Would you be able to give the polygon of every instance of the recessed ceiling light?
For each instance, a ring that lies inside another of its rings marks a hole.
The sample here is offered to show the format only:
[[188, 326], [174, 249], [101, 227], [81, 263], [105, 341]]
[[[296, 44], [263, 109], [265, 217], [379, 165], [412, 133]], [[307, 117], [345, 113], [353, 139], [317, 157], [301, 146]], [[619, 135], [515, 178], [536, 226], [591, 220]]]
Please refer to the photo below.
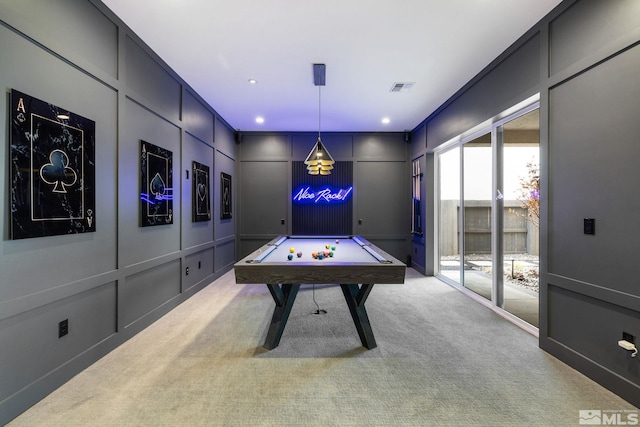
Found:
[[390, 119], [387, 117], [385, 117], [380, 121], [384, 124], [388, 124], [390, 123]]
[[58, 114], [57, 117], [58, 119], [63, 120], [69, 120], [70, 118], [71, 117], [67, 114]]
[[257, 118], [256, 116], [255, 122], [259, 124], [265, 123], [264, 122], [264, 118], [260, 116], [258, 116]]
[[252, 78], [253, 79], [249, 79], [248, 82], [251, 84], [256, 84], [257, 82], [257, 80]]

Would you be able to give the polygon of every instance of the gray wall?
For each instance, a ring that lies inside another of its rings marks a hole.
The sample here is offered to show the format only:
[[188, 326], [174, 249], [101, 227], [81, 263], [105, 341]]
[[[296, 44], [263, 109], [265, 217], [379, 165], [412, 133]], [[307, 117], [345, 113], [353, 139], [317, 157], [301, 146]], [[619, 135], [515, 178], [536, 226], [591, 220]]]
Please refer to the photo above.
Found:
[[[640, 200], [633, 191], [639, 187], [638, 161], [640, 154], [638, 115], [640, 108], [640, 2], [633, 0], [582, 0], [564, 2], [413, 131], [412, 159], [427, 159], [426, 191], [433, 191], [434, 175], [428, 158], [434, 148], [540, 91], [541, 193], [540, 254], [540, 320], [539, 343], [542, 348], [636, 405], [640, 406], [640, 361], [616, 345], [625, 331], [635, 336], [636, 344], [640, 344], [640, 286], [635, 278], [635, 263], [638, 257], [637, 242], [640, 237], [640, 225], [633, 217], [640, 209]], [[583, 235], [584, 217], [596, 218], [596, 235]], [[426, 209], [425, 228], [434, 231], [435, 202]], [[434, 248], [433, 233], [425, 236], [425, 248]], [[424, 250], [414, 238], [414, 251]], [[426, 270], [433, 260], [428, 254], [425, 259]]]
[[[8, 93], [13, 88], [96, 121], [96, 206], [97, 232], [9, 241], [9, 172], [5, 166], [0, 174], [2, 239], [0, 250], [0, 424], [4, 424], [103, 355], [128, 339], [232, 267], [235, 257], [235, 219], [220, 221], [219, 206], [220, 171], [234, 175], [236, 147], [230, 127], [135, 35], [100, 3], [83, 0], [6, 0], [0, 3], [0, 84], [5, 92], [5, 101], [0, 104], [0, 127], [5, 131], [0, 143], [0, 164], [9, 165]], [[143, 139], [173, 151], [174, 201], [174, 224], [143, 229], [138, 226], [139, 140]], [[191, 180], [185, 177], [194, 159], [211, 167], [212, 221], [191, 223]], [[58, 322], [69, 318], [69, 334], [58, 339]]]
[[[361, 235], [402, 261], [406, 260], [409, 253], [411, 193], [411, 167], [409, 161], [410, 144], [405, 139], [404, 133], [322, 133], [322, 141], [335, 161], [353, 161], [354, 194], [353, 234]], [[240, 183], [238, 191], [238, 207], [240, 214], [238, 229], [238, 257], [243, 257], [278, 235], [291, 233], [292, 173], [291, 161], [303, 161], [317, 140], [317, 133], [264, 133], [252, 132], [242, 134], [238, 147], [238, 166], [237, 173]]]
[[[236, 255], [246, 254], [274, 236], [289, 232], [291, 161], [305, 158], [316, 134], [246, 134], [237, 146], [229, 126], [143, 44], [127, 27], [102, 6], [86, 0], [6, 0], [0, 3], [0, 82], [7, 92], [11, 87], [96, 120], [97, 229], [96, 233], [10, 241], [8, 209], [1, 209], [0, 280], [0, 422], [6, 422], [230, 268]], [[640, 289], [633, 278], [638, 226], [631, 217], [640, 203], [631, 190], [637, 188], [637, 113], [640, 109], [639, 1], [633, 0], [567, 0], [516, 43], [413, 131], [410, 145], [401, 134], [325, 134], [323, 140], [336, 160], [354, 161], [355, 199], [354, 233], [363, 235], [401, 259], [409, 252], [417, 269], [430, 275], [434, 268], [434, 148], [540, 91], [542, 171], [540, 346], [640, 407], [639, 363], [615, 344], [625, 330], [640, 339]], [[174, 150], [174, 175], [179, 199], [174, 225], [144, 231], [137, 226], [137, 143], [142, 138]], [[212, 167], [213, 221], [202, 224], [190, 223], [190, 184], [183, 173], [196, 158]], [[424, 235], [410, 237], [411, 159], [418, 159], [425, 173], [422, 187]], [[219, 220], [219, 172], [231, 173], [236, 193], [233, 220]], [[8, 164], [8, 95], [0, 107], [0, 127], [6, 131], [0, 147], [0, 164]], [[370, 193], [369, 181], [387, 186], [382, 197], [390, 207], [378, 213], [379, 200]], [[597, 218], [596, 236], [583, 236], [580, 223], [585, 216]], [[9, 204], [7, 168], [0, 178], [3, 207]], [[69, 318], [70, 335], [57, 339], [57, 322]], [[394, 177], [391, 183], [383, 181], [382, 171]]]
[[422, 176], [420, 179], [420, 190], [421, 210], [420, 214], [422, 221], [422, 234], [417, 233], [412, 235], [410, 249], [412, 260], [411, 266], [422, 274], [433, 275], [434, 271], [434, 258], [435, 254], [432, 246], [427, 246], [428, 242], [434, 239], [427, 236], [434, 236], [433, 214], [428, 214], [430, 205], [431, 207], [435, 196], [434, 191], [433, 172], [430, 172], [430, 166], [432, 169], [433, 155], [427, 154], [427, 128], [425, 124], [422, 124], [413, 131], [411, 135], [411, 156], [412, 162], [419, 161], [419, 166]]

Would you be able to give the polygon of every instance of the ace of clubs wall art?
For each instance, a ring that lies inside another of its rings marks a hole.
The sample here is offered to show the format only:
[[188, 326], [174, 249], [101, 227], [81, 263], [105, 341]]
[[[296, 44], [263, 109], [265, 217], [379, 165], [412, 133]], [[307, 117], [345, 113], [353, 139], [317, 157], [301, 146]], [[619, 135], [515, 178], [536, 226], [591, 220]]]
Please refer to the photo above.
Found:
[[11, 95], [11, 150], [10, 154], [11, 186], [11, 239], [19, 239], [90, 232], [96, 231], [95, 196], [95, 122], [71, 112], [13, 89]]
[[141, 186], [140, 195], [140, 227], [163, 225], [173, 223], [173, 197], [172, 174], [172, 152], [145, 141], [140, 140], [140, 182]]

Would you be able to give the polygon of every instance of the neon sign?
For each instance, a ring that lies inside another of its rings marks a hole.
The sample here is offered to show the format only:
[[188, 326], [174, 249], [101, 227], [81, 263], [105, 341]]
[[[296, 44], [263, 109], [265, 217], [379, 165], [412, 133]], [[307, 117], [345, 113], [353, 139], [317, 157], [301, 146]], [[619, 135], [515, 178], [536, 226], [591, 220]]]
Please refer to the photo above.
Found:
[[152, 205], [165, 201], [173, 200], [172, 188], [164, 188], [163, 193], [159, 193], [153, 192], [151, 194], [147, 193], [140, 193], [140, 199], [143, 201], [148, 203]]
[[351, 186], [345, 189], [338, 189], [327, 187], [320, 190], [314, 190], [307, 186], [299, 189], [297, 193], [293, 196], [293, 200], [299, 202], [312, 202], [317, 203], [322, 201], [327, 203], [336, 202], [341, 202], [347, 200], [352, 191], [353, 187]]

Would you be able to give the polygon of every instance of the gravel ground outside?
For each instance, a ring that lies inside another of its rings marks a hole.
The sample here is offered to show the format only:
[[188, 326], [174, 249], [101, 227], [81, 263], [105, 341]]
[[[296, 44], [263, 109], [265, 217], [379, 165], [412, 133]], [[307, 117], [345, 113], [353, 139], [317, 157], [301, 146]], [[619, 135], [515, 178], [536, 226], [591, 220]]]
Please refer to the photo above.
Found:
[[[520, 253], [516, 254], [506, 254], [504, 258], [504, 277], [505, 281], [517, 287], [523, 288], [538, 293], [539, 291], [539, 260], [538, 256], [525, 253]], [[469, 263], [475, 261], [484, 261], [489, 263], [491, 260], [490, 254], [470, 254], [465, 255], [466, 269], [482, 271], [488, 274], [492, 274], [492, 266], [488, 265], [479, 265]], [[442, 258], [443, 260], [454, 261], [459, 261], [459, 256], [447, 256]]]

